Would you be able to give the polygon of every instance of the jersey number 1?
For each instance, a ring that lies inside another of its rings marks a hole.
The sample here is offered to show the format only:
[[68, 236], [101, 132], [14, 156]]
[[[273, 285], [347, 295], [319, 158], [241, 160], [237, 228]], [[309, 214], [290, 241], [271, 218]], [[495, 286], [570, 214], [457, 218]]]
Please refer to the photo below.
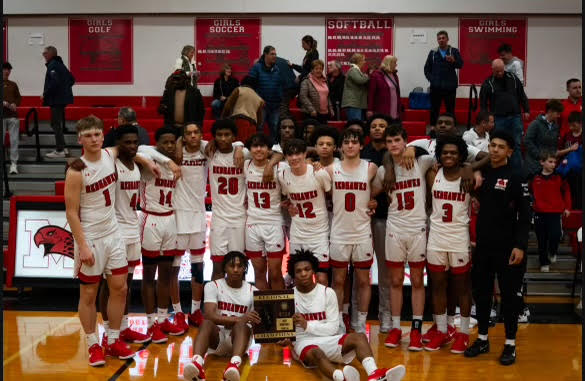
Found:
[[110, 193], [108, 189], [107, 189], [103, 191], [103, 193], [105, 200], [105, 205], [106, 207], [111, 205], [111, 198]]

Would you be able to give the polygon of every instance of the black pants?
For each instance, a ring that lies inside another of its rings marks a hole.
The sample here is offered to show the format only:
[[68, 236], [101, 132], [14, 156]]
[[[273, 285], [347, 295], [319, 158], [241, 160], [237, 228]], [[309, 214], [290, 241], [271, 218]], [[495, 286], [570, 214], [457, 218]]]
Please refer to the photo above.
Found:
[[57, 151], [63, 151], [65, 144], [64, 135], [65, 111], [65, 105], [59, 106], [50, 106], [51, 118], [51, 126], [55, 134], [56, 148]]
[[524, 274], [526, 270], [526, 259], [519, 265], [509, 265], [508, 262], [512, 249], [496, 250], [478, 247], [473, 257], [472, 278], [479, 334], [487, 335], [492, 304], [495, 276], [497, 275], [502, 300], [506, 339], [515, 339], [518, 325], [518, 317], [523, 307], [523, 300], [522, 287]]
[[534, 226], [538, 244], [538, 249], [540, 265], [543, 266], [550, 264], [549, 255], [556, 255], [557, 253], [562, 233], [561, 224], [561, 215], [558, 213], [535, 213], [534, 218]]
[[582, 172], [578, 171], [572, 171], [567, 174], [566, 179], [569, 185], [571, 194], [572, 202], [572, 210], [582, 210], [582, 199], [583, 195], [582, 186]]
[[442, 102], [444, 101], [446, 110], [450, 114], [454, 115], [456, 96], [456, 90], [445, 90], [441, 89], [431, 88], [430, 91], [431, 105], [430, 118], [430, 122], [431, 126], [435, 126], [437, 119], [439, 115]]

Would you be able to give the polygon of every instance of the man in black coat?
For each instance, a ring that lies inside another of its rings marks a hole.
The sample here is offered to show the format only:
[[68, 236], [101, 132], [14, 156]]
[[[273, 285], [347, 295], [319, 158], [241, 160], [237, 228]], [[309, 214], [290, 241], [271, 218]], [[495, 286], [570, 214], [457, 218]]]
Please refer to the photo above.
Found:
[[43, 52], [47, 67], [42, 98], [44, 106], [49, 106], [51, 111], [51, 126], [55, 134], [56, 146], [56, 150], [45, 154], [49, 158], [64, 158], [68, 153], [64, 146], [65, 144], [63, 132], [65, 121], [65, 107], [73, 102], [72, 87], [76, 80], [64, 64], [62, 59], [57, 53], [57, 49], [52, 46], [47, 46]]

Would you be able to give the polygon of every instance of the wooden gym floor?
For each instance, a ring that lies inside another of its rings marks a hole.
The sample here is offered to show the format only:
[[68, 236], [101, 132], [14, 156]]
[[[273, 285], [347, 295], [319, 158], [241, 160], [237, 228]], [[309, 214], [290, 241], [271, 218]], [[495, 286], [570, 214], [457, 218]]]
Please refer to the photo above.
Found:
[[[97, 368], [88, 367], [85, 339], [75, 312], [39, 312], [5, 311], [4, 316], [4, 377], [8, 380], [88, 380], [181, 380], [183, 366], [192, 357], [192, 342], [198, 331], [192, 327], [187, 335], [169, 338], [169, 342], [165, 344], [132, 345], [133, 349], [139, 350], [133, 361], [124, 362], [116, 359], [108, 359], [106, 366]], [[561, 381], [582, 380], [582, 326], [577, 324], [528, 324], [520, 326], [518, 336], [518, 359], [515, 365], [507, 367], [500, 366], [497, 360], [503, 345], [503, 325], [499, 324], [490, 330], [491, 352], [476, 359], [467, 359], [460, 355], [451, 354], [446, 348], [434, 353], [427, 352], [411, 353], [407, 349], [409, 325], [403, 324], [403, 342], [401, 347], [391, 350], [383, 346], [384, 334], [379, 334], [377, 322], [372, 321], [370, 327], [370, 343], [379, 366], [390, 367], [402, 362], [407, 368], [405, 380], [413, 381], [434, 380], [484, 380]], [[297, 380], [308, 381], [325, 380], [316, 371], [304, 369], [299, 363], [283, 358], [283, 349], [275, 345], [256, 345], [251, 348], [250, 355], [242, 369], [242, 381], [249, 380], [254, 381]], [[209, 356], [206, 363], [207, 379], [211, 381], [220, 380], [228, 358], [218, 358]], [[136, 329], [145, 331], [145, 317], [131, 315], [131, 325]], [[361, 366], [355, 359], [354, 364], [366, 379]], [[475, 329], [471, 335], [475, 339]]]

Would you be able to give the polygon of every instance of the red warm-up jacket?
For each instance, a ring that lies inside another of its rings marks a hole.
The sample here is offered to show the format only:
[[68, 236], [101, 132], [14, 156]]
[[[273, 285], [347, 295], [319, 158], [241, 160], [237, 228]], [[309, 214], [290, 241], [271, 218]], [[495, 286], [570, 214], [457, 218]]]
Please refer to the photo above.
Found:
[[561, 213], [565, 210], [571, 210], [571, 196], [569, 187], [566, 181], [564, 181], [560, 175], [556, 174], [547, 175], [539, 174], [534, 177], [534, 178], [531, 184], [531, 190], [534, 198], [533, 209], [535, 213]]

